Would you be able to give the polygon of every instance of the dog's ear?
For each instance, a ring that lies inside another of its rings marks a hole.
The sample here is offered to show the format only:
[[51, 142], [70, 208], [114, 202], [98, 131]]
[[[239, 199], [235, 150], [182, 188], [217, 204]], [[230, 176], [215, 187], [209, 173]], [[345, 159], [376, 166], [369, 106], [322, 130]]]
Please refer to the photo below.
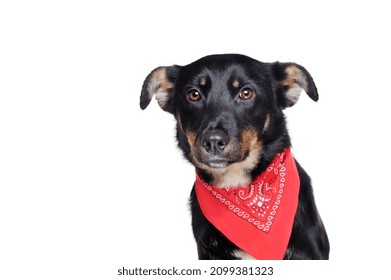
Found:
[[171, 66], [169, 67], [159, 67], [153, 70], [146, 78], [143, 84], [140, 99], [140, 107], [144, 110], [149, 104], [154, 95], [158, 103], [163, 110], [174, 114], [173, 90], [175, 81], [180, 67], [178, 66]]
[[303, 67], [295, 63], [284, 63], [276, 62], [271, 64], [273, 77], [277, 83], [276, 91], [277, 95], [277, 100], [279, 105], [282, 109], [293, 106], [299, 99], [300, 95], [303, 89], [312, 100], [317, 101], [319, 97], [316, 86], [311, 76], [307, 70]]

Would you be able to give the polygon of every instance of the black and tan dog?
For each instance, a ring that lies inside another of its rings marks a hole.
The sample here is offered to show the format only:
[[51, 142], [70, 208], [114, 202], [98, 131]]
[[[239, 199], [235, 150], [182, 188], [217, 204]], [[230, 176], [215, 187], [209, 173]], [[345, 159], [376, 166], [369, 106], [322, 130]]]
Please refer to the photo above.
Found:
[[[186, 66], [173, 66], [156, 68], [147, 77], [143, 85], [140, 100], [141, 109], [146, 108], [154, 95], [163, 110], [173, 114], [177, 122], [177, 137], [178, 145], [184, 155], [195, 167], [198, 175], [203, 181], [218, 187], [231, 187], [248, 185], [261, 173], [265, 170], [278, 153], [291, 145], [286, 125], [283, 109], [293, 106], [298, 100], [303, 89], [312, 100], [318, 101], [317, 89], [309, 72], [303, 67], [294, 63], [263, 63], [243, 55], [231, 54], [206, 56]], [[301, 166], [296, 162], [300, 183], [298, 204], [288, 245], [283, 259], [329, 259], [329, 244], [327, 235], [315, 204], [310, 178]], [[198, 247], [199, 259], [252, 259], [250, 255], [241, 250], [206, 219], [202, 212], [193, 187], [190, 199], [193, 231]]]

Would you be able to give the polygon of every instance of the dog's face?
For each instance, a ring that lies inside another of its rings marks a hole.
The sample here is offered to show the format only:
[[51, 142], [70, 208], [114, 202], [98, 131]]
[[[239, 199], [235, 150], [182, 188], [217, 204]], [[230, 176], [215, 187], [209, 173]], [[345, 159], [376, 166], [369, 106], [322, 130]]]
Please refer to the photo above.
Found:
[[[249, 180], [250, 172], [258, 165], [262, 152], [266, 137], [276, 135], [275, 128], [280, 120], [285, 125], [282, 109], [295, 105], [303, 88], [314, 101], [318, 99], [316, 88], [309, 73], [302, 67], [293, 63], [263, 63], [242, 55], [215, 55], [205, 57], [185, 66], [160, 67], [151, 72], [144, 82], [140, 104], [142, 109], [146, 108], [154, 94], [162, 109], [173, 114], [177, 121], [177, 137], [179, 146], [188, 160], [199, 169], [213, 176], [215, 185], [244, 184]], [[229, 178], [223, 174], [229, 174], [228, 177], [235, 177], [236, 181]]]

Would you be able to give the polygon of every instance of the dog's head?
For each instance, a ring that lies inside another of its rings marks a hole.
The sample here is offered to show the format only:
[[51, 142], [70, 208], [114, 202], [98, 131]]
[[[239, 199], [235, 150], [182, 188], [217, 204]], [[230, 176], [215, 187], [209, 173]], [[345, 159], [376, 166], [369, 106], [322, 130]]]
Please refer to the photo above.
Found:
[[272, 146], [278, 151], [280, 145], [290, 145], [282, 109], [292, 106], [298, 101], [302, 89], [315, 101], [318, 100], [317, 89], [308, 71], [303, 67], [294, 63], [263, 63], [242, 55], [227, 54], [207, 56], [188, 65], [182, 66], [159, 67], [152, 71], [144, 82], [140, 99], [140, 105], [142, 109], [146, 108], [154, 95], [162, 109], [174, 115], [177, 121], [177, 134], [178, 144], [186, 157], [200, 172], [210, 175], [210, 179], [214, 184], [222, 186], [247, 184], [251, 179], [252, 172], [259, 165], [267, 145]]

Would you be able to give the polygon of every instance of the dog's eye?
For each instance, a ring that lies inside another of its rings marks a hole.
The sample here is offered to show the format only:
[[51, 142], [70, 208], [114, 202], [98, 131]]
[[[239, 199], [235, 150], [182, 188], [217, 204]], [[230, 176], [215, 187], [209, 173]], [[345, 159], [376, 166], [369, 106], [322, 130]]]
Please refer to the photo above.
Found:
[[200, 100], [201, 98], [201, 94], [196, 90], [190, 90], [187, 94], [188, 99], [193, 102], [196, 102]]
[[254, 95], [252, 90], [248, 88], [244, 88], [244, 90], [243, 88], [239, 94], [239, 98], [243, 100], [248, 100], [252, 98], [253, 96]]

